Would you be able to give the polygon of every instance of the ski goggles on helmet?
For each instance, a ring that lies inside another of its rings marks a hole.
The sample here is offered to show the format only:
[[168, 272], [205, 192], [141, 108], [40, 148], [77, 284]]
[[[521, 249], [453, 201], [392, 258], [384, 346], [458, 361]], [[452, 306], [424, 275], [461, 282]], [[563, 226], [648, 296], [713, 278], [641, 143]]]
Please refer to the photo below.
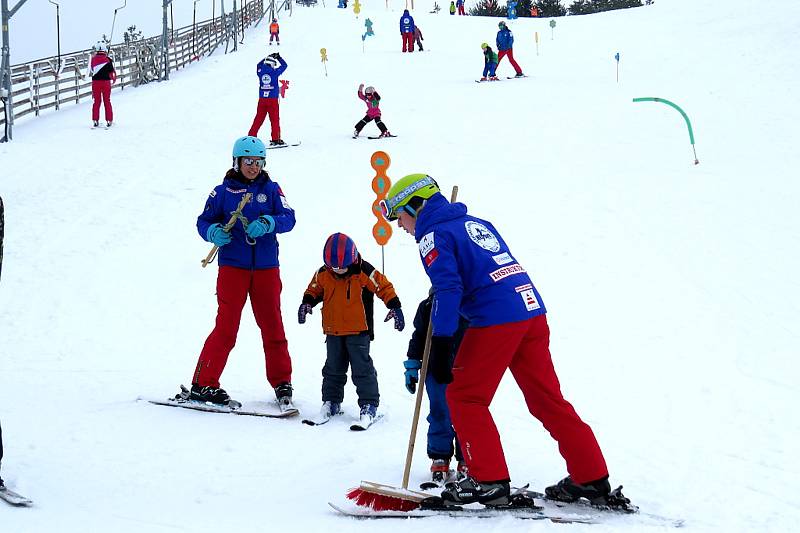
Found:
[[254, 165], [255, 165], [259, 167], [259, 168], [263, 168], [265, 164], [265, 159], [261, 159], [246, 157], [242, 158], [242, 164], [249, 166]]
[[[381, 200], [379, 204], [383, 215], [388, 221], [392, 221], [397, 220], [399, 211], [405, 208], [409, 200], [414, 197], [416, 192], [425, 187], [432, 186], [438, 186], [431, 176], [425, 176], [425, 177], [411, 184], [397, 193], [392, 197]], [[411, 210], [412, 216], [416, 216], [415, 212]]]

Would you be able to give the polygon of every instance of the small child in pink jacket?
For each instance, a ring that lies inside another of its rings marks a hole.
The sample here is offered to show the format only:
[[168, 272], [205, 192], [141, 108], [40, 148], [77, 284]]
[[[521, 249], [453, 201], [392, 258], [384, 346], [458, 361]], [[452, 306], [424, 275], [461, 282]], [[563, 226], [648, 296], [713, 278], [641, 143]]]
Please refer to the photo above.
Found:
[[366, 103], [367, 107], [367, 113], [355, 126], [353, 138], [357, 138], [362, 130], [370, 121], [374, 120], [381, 132], [380, 137], [388, 137], [392, 136], [381, 119], [381, 112], [379, 107], [380, 97], [374, 87], [369, 86], [364, 89], [364, 84], [359, 84], [358, 97]]

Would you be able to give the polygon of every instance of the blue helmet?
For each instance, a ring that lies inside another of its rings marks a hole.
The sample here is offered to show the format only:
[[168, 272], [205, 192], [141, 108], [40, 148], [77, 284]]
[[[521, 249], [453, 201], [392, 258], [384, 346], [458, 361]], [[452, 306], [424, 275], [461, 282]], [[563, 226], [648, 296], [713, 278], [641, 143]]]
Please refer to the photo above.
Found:
[[266, 149], [264, 143], [259, 138], [252, 136], [245, 136], [236, 140], [233, 146], [232, 154], [234, 158], [243, 157], [257, 157], [266, 158]]

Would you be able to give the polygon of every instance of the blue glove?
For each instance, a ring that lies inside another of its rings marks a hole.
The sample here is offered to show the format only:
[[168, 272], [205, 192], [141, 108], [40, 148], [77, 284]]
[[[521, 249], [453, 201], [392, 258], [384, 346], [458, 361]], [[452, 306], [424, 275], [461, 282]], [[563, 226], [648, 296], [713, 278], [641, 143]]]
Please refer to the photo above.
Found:
[[399, 307], [395, 309], [391, 309], [384, 320], [386, 322], [393, 318], [394, 320], [394, 326], [396, 330], [401, 331], [404, 329], [405, 325], [404, 316], [402, 311]]
[[275, 220], [269, 215], [262, 215], [256, 220], [249, 223], [246, 232], [247, 236], [251, 238], [257, 238], [262, 236], [265, 234], [273, 232], [275, 228]]
[[224, 230], [221, 224], [217, 223], [210, 225], [207, 231], [206, 238], [207, 241], [211, 242], [218, 247], [221, 247], [231, 242], [232, 238], [230, 234]]
[[303, 325], [306, 321], [306, 314], [312, 314], [312, 307], [309, 303], [304, 303], [299, 306], [298, 312], [298, 322]]
[[419, 371], [421, 367], [421, 361], [414, 359], [407, 359], [403, 364], [406, 369], [405, 372], [405, 386], [409, 393], [414, 394], [416, 390], [416, 385], [419, 380]]

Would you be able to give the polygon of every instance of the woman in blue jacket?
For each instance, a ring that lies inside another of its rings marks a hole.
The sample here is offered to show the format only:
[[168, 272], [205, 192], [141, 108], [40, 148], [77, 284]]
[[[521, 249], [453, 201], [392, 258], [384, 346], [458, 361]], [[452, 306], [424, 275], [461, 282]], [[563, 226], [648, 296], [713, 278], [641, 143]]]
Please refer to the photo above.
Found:
[[[215, 327], [207, 339], [200, 355], [192, 381], [191, 399], [225, 405], [231, 400], [218, 381], [235, 344], [243, 307], [249, 295], [256, 321], [261, 331], [268, 383], [274, 388], [277, 399], [282, 408], [291, 408], [291, 377], [292, 367], [282, 320], [280, 304], [281, 283], [279, 267], [277, 234], [291, 231], [295, 224], [295, 213], [289, 206], [280, 187], [264, 169], [266, 151], [263, 142], [256, 137], [248, 136], [237, 139], [233, 148], [233, 168], [228, 170], [222, 183], [212, 190], [197, 221], [197, 228], [201, 237], [219, 247], [219, 270], [216, 288], [218, 307]], [[228, 232], [224, 227], [246, 193], [251, 193], [252, 197], [242, 210], [242, 215]]]

